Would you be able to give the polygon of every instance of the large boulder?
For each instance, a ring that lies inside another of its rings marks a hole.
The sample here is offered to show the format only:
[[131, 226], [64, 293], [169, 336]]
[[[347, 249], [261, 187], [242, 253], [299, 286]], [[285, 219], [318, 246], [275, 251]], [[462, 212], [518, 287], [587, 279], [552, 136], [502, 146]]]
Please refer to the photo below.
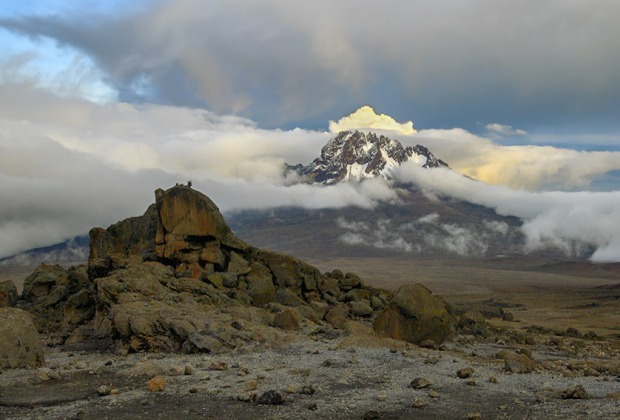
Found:
[[376, 335], [407, 341], [415, 344], [419, 344], [427, 340], [432, 340], [437, 346], [451, 336], [454, 330], [455, 317], [454, 312], [448, 303], [441, 298], [433, 295], [426, 287], [420, 284], [402, 286], [394, 296], [389, 305], [375, 320], [374, 327]]
[[0, 282], [0, 307], [13, 307], [17, 302], [18, 296], [17, 289], [15, 285], [11, 280], [6, 280], [8, 281]]
[[32, 313], [35, 326], [40, 333], [58, 333], [66, 337], [76, 327], [93, 318], [95, 312], [94, 291], [94, 286], [89, 280], [85, 266], [79, 266], [66, 269], [58, 265], [41, 264], [34, 272], [25, 279], [21, 298], [18, 303], [19, 307]]
[[43, 349], [39, 335], [33, 323], [31, 315], [27, 312], [16, 308], [0, 308], [0, 368], [21, 368], [38, 367], [44, 365], [44, 358]]

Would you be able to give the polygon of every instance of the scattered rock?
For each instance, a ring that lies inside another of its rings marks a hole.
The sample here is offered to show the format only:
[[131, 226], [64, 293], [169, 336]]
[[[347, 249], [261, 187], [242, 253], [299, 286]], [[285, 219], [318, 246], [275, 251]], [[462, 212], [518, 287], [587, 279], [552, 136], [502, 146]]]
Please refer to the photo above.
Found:
[[220, 361], [216, 361], [216, 362], [211, 363], [208, 368], [209, 370], [213, 370], [222, 371], [228, 370], [228, 365], [224, 362]]
[[154, 378], [150, 379], [147, 383], [147, 390], [150, 392], [160, 392], [164, 390], [166, 386], [166, 384], [164, 378], [160, 376], [155, 376]]
[[474, 373], [474, 369], [470, 367], [466, 367], [468, 368], [462, 368], [457, 371], [457, 377], [461, 379], [466, 379], [471, 377]]
[[258, 404], [271, 405], [279, 405], [284, 403], [284, 398], [281, 393], [275, 390], [269, 390], [264, 393], [259, 397], [255, 400]]
[[435, 399], [440, 398], [440, 394], [436, 391], [431, 389], [428, 393], [428, 396], [431, 398]]
[[362, 417], [362, 420], [377, 420], [381, 419], [381, 417], [378, 412], [374, 410], [369, 410], [371, 411], [367, 411]]
[[586, 390], [581, 385], [577, 385], [572, 387], [568, 388], [561, 392], [561, 399], [589, 399], [590, 397]]
[[410, 384], [410, 388], [411, 387], [415, 389], [421, 389], [430, 387], [433, 383], [431, 382], [425, 378], [419, 377], [414, 379], [413, 379]]
[[275, 315], [273, 323], [275, 327], [285, 330], [290, 331], [297, 331], [301, 329], [298, 317], [298, 315], [293, 308], [289, 308]]
[[503, 350], [497, 353], [497, 357], [504, 360], [504, 370], [511, 373], [515, 373], [519, 374], [528, 373], [532, 372], [538, 365], [536, 362], [531, 359], [525, 354], [520, 354], [507, 350]]
[[111, 394], [112, 389], [110, 386], [106, 385], [101, 385], [97, 390], [98, 395], [102, 396], [106, 396]]
[[426, 406], [427, 404], [428, 406], [428, 401], [424, 399], [420, 398], [415, 398], [417, 399], [414, 399], [411, 405], [412, 407], [417, 408], [421, 408]]
[[256, 391], [258, 386], [258, 382], [255, 380], [250, 380], [244, 383], [244, 390], [249, 392], [254, 391]]

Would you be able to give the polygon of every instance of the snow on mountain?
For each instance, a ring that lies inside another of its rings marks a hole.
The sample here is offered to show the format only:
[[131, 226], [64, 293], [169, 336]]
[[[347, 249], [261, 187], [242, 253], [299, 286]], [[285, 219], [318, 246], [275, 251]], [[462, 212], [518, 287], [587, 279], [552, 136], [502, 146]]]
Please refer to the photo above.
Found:
[[359, 181], [380, 175], [388, 179], [393, 178], [395, 169], [405, 162], [412, 160], [424, 168], [449, 167], [446, 163], [434, 156], [426, 147], [419, 145], [404, 148], [400, 142], [371, 132], [367, 133], [356, 131], [344, 131], [339, 133], [328, 142], [321, 150], [321, 156], [306, 166], [300, 165], [292, 166], [288, 165], [286, 171], [298, 174], [305, 182], [331, 184], [343, 181], [355, 180]]

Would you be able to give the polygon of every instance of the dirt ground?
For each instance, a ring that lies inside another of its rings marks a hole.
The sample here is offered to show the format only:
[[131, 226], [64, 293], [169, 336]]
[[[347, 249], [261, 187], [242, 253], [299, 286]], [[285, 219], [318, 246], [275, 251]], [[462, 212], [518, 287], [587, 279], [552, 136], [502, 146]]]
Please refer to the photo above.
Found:
[[[532, 259], [463, 260], [459, 259], [339, 259], [316, 261], [307, 260], [324, 271], [337, 269], [359, 273], [367, 285], [396, 289], [403, 284], [421, 282], [461, 311], [478, 310], [485, 314], [493, 332], [483, 337], [461, 333], [440, 350], [425, 349], [401, 342], [376, 339], [369, 330], [357, 327], [333, 337], [299, 337], [265, 348], [240, 348], [228, 353], [212, 355], [146, 354], [118, 354], [109, 342], [89, 343], [90, 347], [52, 346], [46, 349], [46, 368], [6, 370], [0, 374], [0, 418], [78, 419], [133, 418], [151, 419], [196, 418], [226, 419], [247, 418], [357, 419], [470, 418], [544, 419], [620, 418], [620, 264], [594, 265], [588, 263]], [[538, 367], [526, 374], [506, 371], [503, 360], [496, 355], [503, 350], [531, 354]], [[157, 374], [165, 380], [165, 389], [155, 393], [147, 391], [146, 382]], [[284, 397], [281, 404], [261, 404], [257, 401], [270, 390]], [[409, 383], [420, 376], [433, 383], [427, 388], [413, 389]], [[1, 278], [24, 278], [29, 272], [3, 270]], [[581, 388], [588, 394], [583, 398], [565, 398], [568, 390]], [[457, 369], [471, 366], [474, 372], [470, 379], [458, 378]], [[105, 384], [114, 392], [102, 396], [97, 390]], [[212, 370], [213, 362], [224, 362], [226, 370]], [[513, 319], [505, 319], [499, 314], [509, 312]]]

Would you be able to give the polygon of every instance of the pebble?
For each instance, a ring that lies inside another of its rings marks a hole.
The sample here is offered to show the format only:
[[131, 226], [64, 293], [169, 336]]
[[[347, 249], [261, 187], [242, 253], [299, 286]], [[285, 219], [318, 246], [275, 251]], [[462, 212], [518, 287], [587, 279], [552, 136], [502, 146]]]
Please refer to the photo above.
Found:
[[429, 387], [433, 384], [428, 380], [425, 378], [419, 377], [414, 379], [413, 379], [410, 384], [410, 388], [411, 387], [415, 389], [421, 389]]
[[259, 397], [255, 400], [258, 404], [271, 405], [279, 405], [284, 403], [284, 398], [281, 393], [275, 390], [269, 390], [264, 393]]
[[189, 365], [185, 365], [184, 372], [185, 375], [194, 375], [195, 371], [193, 367], [192, 366], [188, 364]]
[[258, 383], [256, 380], [250, 380], [244, 383], [244, 390], [247, 391], [254, 391], [257, 389]]
[[147, 390], [150, 392], [159, 392], [164, 390], [166, 385], [164, 378], [160, 376], [155, 376], [155, 377], [148, 381], [147, 384]]
[[462, 368], [457, 371], [457, 377], [461, 379], [465, 379], [469, 378], [473, 375], [474, 371], [474, 369], [470, 367], [466, 367], [468, 368]]
[[212, 370], [224, 371], [228, 369], [228, 365], [224, 362], [214, 362], [209, 365], [209, 369]]
[[111, 387], [107, 385], [101, 385], [97, 390], [98, 395], [102, 396], [106, 396], [111, 394]]
[[440, 394], [436, 391], [431, 389], [428, 393], [428, 396], [431, 398], [440, 398]]
[[428, 401], [425, 400], [421, 398], [417, 398], [415, 399], [414, 399], [411, 405], [412, 407], [417, 408], [421, 408], [427, 405], [428, 405]]

